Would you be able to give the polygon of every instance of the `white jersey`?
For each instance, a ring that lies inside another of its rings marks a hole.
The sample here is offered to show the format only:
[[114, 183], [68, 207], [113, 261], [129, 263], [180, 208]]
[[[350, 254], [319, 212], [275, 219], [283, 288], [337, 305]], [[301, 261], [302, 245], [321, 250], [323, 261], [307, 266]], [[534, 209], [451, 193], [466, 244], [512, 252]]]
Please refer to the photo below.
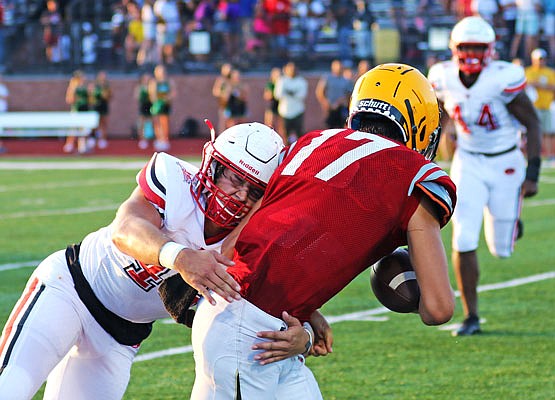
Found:
[[[112, 226], [110, 225], [87, 235], [82, 242], [80, 252], [80, 261], [84, 275], [98, 298], [104, 306], [121, 317], [134, 322], [148, 322], [169, 316], [159, 296], [157, 288], [164, 279], [178, 272], [154, 265], [146, 265], [121, 252], [112, 242]], [[163, 219], [163, 230], [171, 239], [192, 249], [211, 249], [220, 250], [222, 238], [215, 243], [207, 244], [204, 238], [204, 215], [195, 202], [190, 189], [199, 168], [164, 153], [155, 153], [149, 162], [137, 175], [137, 182], [148, 200], [156, 207]]]
[[465, 87], [459, 77], [459, 69], [457, 64], [452, 61], [441, 62], [432, 66], [429, 72], [428, 77], [434, 88], [438, 99], [444, 103], [444, 109], [454, 121], [457, 135], [457, 147], [470, 152], [485, 153], [494, 153], [506, 150], [518, 144], [519, 140], [517, 125], [506, 107], [526, 86], [526, 80], [523, 68], [508, 62], [496, 60], [487, 65], [481, 72], [476, 82], [469, 88]]

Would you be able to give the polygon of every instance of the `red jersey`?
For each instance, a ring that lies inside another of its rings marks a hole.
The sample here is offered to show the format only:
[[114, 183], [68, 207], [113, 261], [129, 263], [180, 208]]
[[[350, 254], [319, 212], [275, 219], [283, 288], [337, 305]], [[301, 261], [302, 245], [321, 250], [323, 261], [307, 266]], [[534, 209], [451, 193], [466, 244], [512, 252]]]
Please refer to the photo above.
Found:
[[348, 129], [331, 129], [307, 133], [290, 147], [283, 161], [269, 181], [260, 210], [255, 213], [238, 238], [235, 249], [235, 265], [227, 270], [241, 284], [243, 297], [264, 311], [279, 318], [284, 310], [304, 321], [309, 319], [311, 313], [320, 307], [368, 267], [398, 247], [407, 244], [407, 224], [419, 204], [421, 196], [428, 196], [437, 206], [441, 226], [445, 225], [451, 216], [456, 201], [455, 186], [447, 174], [439, 167], [405, 146], [380, 136]]

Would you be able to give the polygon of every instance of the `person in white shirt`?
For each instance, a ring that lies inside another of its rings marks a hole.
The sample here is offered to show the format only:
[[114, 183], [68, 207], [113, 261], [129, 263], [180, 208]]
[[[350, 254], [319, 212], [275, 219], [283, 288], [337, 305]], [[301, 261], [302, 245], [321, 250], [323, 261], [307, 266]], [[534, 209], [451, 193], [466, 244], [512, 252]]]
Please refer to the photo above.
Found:
[[297, 68], [294, 62], [288, 62], [283, 69], [283, 75], [277, 81], [274, 91], [275, 98], [279, 101], [278, 108], [278, 114], [282, 117], [285, 134], [288, 139], [289, 143], [293, 143], [300, 136], [304, 133], [303, 123], [304, 121], [305, 103], [308, 87], [306, 79], [301, 76], [297, 75]]

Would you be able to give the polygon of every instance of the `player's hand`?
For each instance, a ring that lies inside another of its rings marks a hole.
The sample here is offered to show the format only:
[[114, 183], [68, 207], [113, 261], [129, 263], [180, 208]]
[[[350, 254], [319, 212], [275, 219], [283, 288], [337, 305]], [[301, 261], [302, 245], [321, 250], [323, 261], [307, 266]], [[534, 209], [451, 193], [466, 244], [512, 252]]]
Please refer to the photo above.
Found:
[[227, 267], [234, 265], [233, 261], [213, 250], [200, 250], [184, 249], [178, 255], [174, 264], [174, 269], [178, 271], [184, 280], [200, 292], [199, 293], [213, 305], [217, 304], [210, 293], [211, 290], [230, 302], [240, 299], [240, 287], [226, 270]]
[[537, 194], [538, 192], [538, 183], [530, 180], [525, 180], [522, 185], [521, 190], [524, 197], [531, 197]]
[[259, 338], [269, 339], [269, 341], [263, 341], [252, 346], [252, 350], [264, 350], [260, 353], [255, 355], [254, 359], [259, 361], [261, 365], [283, 360], [301, 354], [305, 351], [306, 346], [309, 336], [298, 319], [290, 315], [285, 310], [282, 314], [282, 318], [286, 323], [288, 327], [286, 331], [263, 331], [256, 333]]
[[314, 331], [314, 342], [309, 355], [318, 356], [324, 356], [328, 354], [333, 352], [332, 346], [333, 344], [333, 333], [329, 324], [325, 318], [320, 312], [316, 310], [312, 314], [310, 319], [310, 323]]

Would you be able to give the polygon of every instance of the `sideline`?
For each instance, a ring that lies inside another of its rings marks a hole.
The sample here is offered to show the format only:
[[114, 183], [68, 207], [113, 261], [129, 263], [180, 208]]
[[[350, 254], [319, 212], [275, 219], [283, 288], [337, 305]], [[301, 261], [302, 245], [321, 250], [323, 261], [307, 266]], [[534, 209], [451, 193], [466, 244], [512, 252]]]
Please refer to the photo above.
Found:
[[[548, 272], [521, 278], [513, 279], [505, 282], [483, 285], [478, 286], [478, 292], [485, 292], [489, 291], [509, 288], [550, 279], [555, 279], [555, 271]], [[369, 317], [392, 312], [384, 307], [379, 307], [373, 309], [336, 316], [325, 317], [330, 324], [346, 321], [377, 320]], [[178, 354], [184, 354], [192, 352], [192, 345], [173, 348], [138, 355], [133, 362], [140, 362]], [[454, 296], [459, 297], [460, 293], [456, 291]], [[442, 326], [437, 329], [444, 329]]]

